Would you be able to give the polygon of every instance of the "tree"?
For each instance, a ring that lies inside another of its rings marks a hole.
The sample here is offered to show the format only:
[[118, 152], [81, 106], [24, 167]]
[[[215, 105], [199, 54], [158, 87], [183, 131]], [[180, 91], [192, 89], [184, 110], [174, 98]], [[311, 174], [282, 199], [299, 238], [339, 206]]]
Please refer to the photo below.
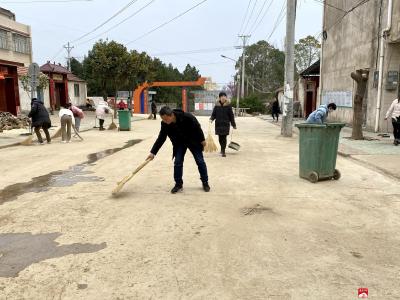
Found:
[[364, 140], [362, 129], [363, 117], [363, 113], [362, 109], [363, 105], [363, 101], [367, 85], [369, 71], [365, 70], [357, 70], [351, 73], [351, 77], [356, 83], [356, 92], [354, 97], [353, 120], [352, 135], [352, 139], [359, 140]]
[[81, 78], [83, 78], [84, 74], [83, 64], [80, 62], [75, 58], [71, 58], [71, 72], [77, 76]]
[[320, 55], [320, 51], [321, 45], [316, 38], [312, 36], [308, 36], [300, 40], [295, 46], [295, 63], [297, 70], [301, 72], [306, 69], [319, 59]]
[[[282, 86], [284, 79], [284, 65], [285, 57], [284, 53], [267, 42], [263, 40], [247, 47], [245, 52], [246, 58], [246, 68], [245, 66], [246, 76], [254, 86], [263, 91], [267, 91], [272, 94], [276, 89]], [[241, 59], [235, 64], [240, 73]]]
[[[23, 90], [27, 93], [29, 98], [31, 97], [31, 90], [32, 92], [31, 81], [29, 74], [20, 76], [20, 79]], [[46, 88], [49, 84], [49, 77], [43, 73], [41, 71], [39, 74], [38, 80], [38, 84], [37, 89], [41, 89], [42, 90]]]

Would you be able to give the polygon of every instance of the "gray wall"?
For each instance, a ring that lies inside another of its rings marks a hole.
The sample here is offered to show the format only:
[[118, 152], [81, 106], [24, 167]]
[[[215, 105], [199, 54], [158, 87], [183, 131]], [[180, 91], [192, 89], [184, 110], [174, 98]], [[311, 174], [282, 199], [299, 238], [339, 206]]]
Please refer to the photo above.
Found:
[[[380, 1], [370, 1], [354, 10], [342, 19], [344, 13], [326, 5], [324, 12], [324, 28], [327, 32], [327, 39], [323, 40], [322, 47], [321, 84], [322, 92], [331, 91], [351, 91], [354, 98], [355, 85], [350, 76], [351, 72], [358, 69], [369, 69], [368, 91], [366, 97], [367, 101], [365, 107], [366, 125], [367, 129], [373, 129], [375, 124], [377, 89], [374, 85], [374, 72], [378, 67], [378, 55], [379, 41], [378, 36], [387, 23], [387, 8], [388, 0], [383, 0], [381, 29], [379, 26]], [[400, 42], [395, 43], [388, 43], [385, 51], [384, 76], [383, 84], [385, 88], [387, 71], [400, 71]], [[389, 105], [397, 96], [397, 90], [388, 91], [384, 88], [383, 93], [380, 123], [380, 129], [386, 130], [386, 123], [384, 116]], [[330, 117], [334, 120], [339, 120], [351, 124], [353, 115], [353, 107], [339, 107], [337, 111]], [[393, 14], [393, 23], [391, 37], [395, 38], [398, 34], [400, 19], [400, 1], [394, 1]], [[347, 11], [352, 7], [359, 3], [359, 0], [327, 0], [327, 3]]]

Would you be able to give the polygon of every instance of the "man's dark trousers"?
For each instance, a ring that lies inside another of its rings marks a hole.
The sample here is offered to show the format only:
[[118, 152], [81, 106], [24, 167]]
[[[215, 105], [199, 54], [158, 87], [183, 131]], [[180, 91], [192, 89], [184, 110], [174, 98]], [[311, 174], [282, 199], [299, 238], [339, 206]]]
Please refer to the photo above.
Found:
[[[179, 145], [181, 146], [176, 146], [176, 150], [174, 164], [174, 178], [177, 185], [183, 185], [183, 168], [184, 158], [188, 147], [184, 145]], [[205, 163], [202, 150], [198, 148], [190, 147], [189, 149], [193, 156], [196, 162], [200, 174], [200, 178], [203, 183], [208, 183], [208, 176], [206, 163]]]

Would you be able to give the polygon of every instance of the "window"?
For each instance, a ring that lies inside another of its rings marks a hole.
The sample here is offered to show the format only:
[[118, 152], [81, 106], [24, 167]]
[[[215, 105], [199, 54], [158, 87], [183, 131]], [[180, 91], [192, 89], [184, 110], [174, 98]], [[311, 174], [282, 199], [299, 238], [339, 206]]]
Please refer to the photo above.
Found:
[[8, 49], [8, 44], [7, 31], [3, 30], [0, 30], [0, 48], [3, 49]]
[[17, 52], [27, 54], [31, 53], [30, 52], [30, 47], [29, 38], [18, 34], [13, 34], [14, 47], [14, 51]]
[[80, 97], [80, 93], [79, 84], [74, 84], [74, 93], [75, 97]]

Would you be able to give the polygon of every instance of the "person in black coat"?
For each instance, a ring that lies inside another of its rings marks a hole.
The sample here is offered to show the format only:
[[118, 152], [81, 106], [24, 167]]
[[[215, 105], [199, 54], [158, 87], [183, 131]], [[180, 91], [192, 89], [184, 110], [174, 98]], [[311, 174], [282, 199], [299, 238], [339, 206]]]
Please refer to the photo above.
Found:
[[209, 193], [210, 189], [208, 182], [208, 176], [207, 167], [203, 155], [203, 150], [206, 144], [204, 134], [198, 121], [192, 114], [184, 112], [178, 109], [173, 110], [166, 106], [160, 109], [160, 116], [162, 120], [159, 135], [153, 146], [147, 159], [153, 160], [168, 136], [173, 145], [174, 171], [174, 175], [175, 185], [171, 191], [171, 193], [177, 193], [183, 189], [183, 165], [184, 159], [187, 149], [189, 149], [193, 156], [197, 164], [204, 191]]
[[276, 97], [276, 99], [272, 104], [272, 113], [273, 121], [275, 121], [275, 116], [276, 118], [276, 122], [280, 121], [279, 120], [280, 108], [278, 99]]
[[151, 104], [151, 110], [153, 115], [153, 119], [156, 120], [157, 108], [157, 106], [154, 100], [153, 100]]
[[234, 116], [233, 111], [231, 106], [227, 100], [227, 96], [225, 92], [219, 92], [219, 99], [214, 108], [211, 116], [210, 121], [212, 122], [216, 119], [215, 126], [215, 134], [219, 136], [219, 141], [221, 148], [221, 153], [222, 157], [226, 157], [225, 151], [227, 143], [227, 136], [230, 132], [230, 124], [236, 130], [236, 125]]
[[34, 129], [38, 139], [39, 144], [44, 144], [43, 141], [40, 131], [42, 128], [46, 136], [47, 143], [51, 143], [51, 138], [48, 130], [51, 126], [51, 121], [49, 115], [49, 114], [42, 101], [36, 98], [33, 98], [31, 104], [31, 110], [28, 116], [28, 117], [32, 118], [32, 126]]

